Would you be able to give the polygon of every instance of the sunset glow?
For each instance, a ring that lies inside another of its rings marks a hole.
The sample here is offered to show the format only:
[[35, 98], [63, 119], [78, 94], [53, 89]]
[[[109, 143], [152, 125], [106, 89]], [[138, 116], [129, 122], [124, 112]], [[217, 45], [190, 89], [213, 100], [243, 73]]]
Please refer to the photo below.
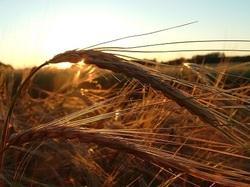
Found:
[[[250, 16], [246, 7], [250, 5], [248, 1], [244, 1], [240, 4], [232, 1], [204, 1], [200, 2], [193, 0], [187, 2], [181, 1], [164, 1], [160, 0], [156, 1], [116, 1], [112, 0], [107, 2], [94, 0], [89, 2], [77, 0], [69, 1], [64, 0], [44, 1], [37, 1], [27, 0], [23, 1], [11, 0], [12, 1], [2, 0], [0, 3], [0, 61], [18, 67], [27, 67], [40, 64], [57, 54], [67, 50], [86, 47], [101, 42], [130, 35], [153, 31], [174, 26], [192, 21], [199, 20], [197, 24], [153, 35], [125, 40], [108, 44], [106, 46], [131, 46], [165, 42], [189, 40], [210, 39], [250, 39], [250, 27], [248, 23]], [[194, 53], [186, 53], [159, 54], [131, 54], [140, 58], [155, 58], [163, 60], [184, 56], [190, 56]], [[171, 50], [191, 48], [196, 49], [204, 48], [204, 45], [180, 45], [149, 48], [149, 50]], [[244, 49], [250, 45], [221, 43], [208, 46], [210, 48], [227, 48]]]
[[66, 69], [71, 68], [72, 64], [68, 62], [61, 62], [63, 63], [59, 63], [55, 65], [52, 65], [58, 69]]

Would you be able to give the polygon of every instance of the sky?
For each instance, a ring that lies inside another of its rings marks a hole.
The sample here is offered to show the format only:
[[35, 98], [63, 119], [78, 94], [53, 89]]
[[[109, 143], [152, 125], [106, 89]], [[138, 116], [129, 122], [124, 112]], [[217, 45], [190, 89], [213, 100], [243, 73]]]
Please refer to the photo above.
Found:
[[[198, 21], [198, 23], [156, 34], [126, 40], [106, 45], [107, 46], [130, 46], [166, 42], [190, 40], [219, 39], [250, 39], [250, 15], [249, 10], [250, 4], [249, 0], [170, 0], [61, 0], [0, 0], [0, 61], [18, 68], [22, 68], [32, 66], [36, 66], [51, 58], [57, 54], [71, 49], [82, 48], [101, 42], [129, 35], [138, 34], [153, 31], [187, 23], [193, 21]], [[219, 44], [206, 44], [184, 45], [165, 46], [160, 48], [151, 48], [147, 50], [157, 50], [161, 49], [165, 50], [184, 49], [218, 48], [249, 49], [249, 44], [229, 43], [221, 43]], [[181, 52], [183, 53], [149, 54], [130, 54], [141, 58], [156, 58], [160, 60], [164, 60], [171, 59], [183, 56], [188, 57], [193, 54]]]

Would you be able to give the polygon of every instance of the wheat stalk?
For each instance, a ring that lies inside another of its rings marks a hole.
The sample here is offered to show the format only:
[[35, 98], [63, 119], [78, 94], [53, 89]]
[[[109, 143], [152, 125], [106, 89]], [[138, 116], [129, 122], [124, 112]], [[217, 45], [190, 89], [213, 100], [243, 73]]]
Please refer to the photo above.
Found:
[[74, 50], [70, 51], [66, 51], [65, 53], [59, 54], [47, 62], [53, 64], [55, 63], [66, 62], [76, 63], [82, 60], [87, 64], [93, 64], [101, 68], [110, 70], [114, 72], [121, 73], [125, 74], [126, 76], [135, 78], [145, 84], [150, 84], [153, 88], [162, 92], [165, 96], [174, 101], [181, 106], [185, 107], [189, 111], [193, 114], [197, 115], [201, 120], [215, 128], [225, 135], [229, 141], [233, 141], [238, 144], [244, 146], [245, 142], [238, 137], [231, 133], [225, 131], [218, 128], [221, 124], [220, 123], [213, 113], [199, 103], [193, 99], [186, 96], [181, 92], [165, 82], [145, 69], [124, 59], [118, 57], [112, 54], [102, 52], [93, 50]]

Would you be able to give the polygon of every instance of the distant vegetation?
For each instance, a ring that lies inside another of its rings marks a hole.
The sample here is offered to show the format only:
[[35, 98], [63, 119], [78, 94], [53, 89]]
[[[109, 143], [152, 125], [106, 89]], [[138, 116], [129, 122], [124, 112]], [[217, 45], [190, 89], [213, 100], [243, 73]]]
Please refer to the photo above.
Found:
[[250, 62], [250, 56], [225, 56], [225, 54], [221, 53], [211, 53], [209, 54], [203, 55], [199, 55], [193, 56], [193, 57], [189, 59], [181, 58], [169, 61], [163, 62], [161, 63], [164, 63], [174, 65], [179, 65], [185, 62], [193, 63], [198, 64], [216, 64], [224, 62], [237, 63], [239, 63]]

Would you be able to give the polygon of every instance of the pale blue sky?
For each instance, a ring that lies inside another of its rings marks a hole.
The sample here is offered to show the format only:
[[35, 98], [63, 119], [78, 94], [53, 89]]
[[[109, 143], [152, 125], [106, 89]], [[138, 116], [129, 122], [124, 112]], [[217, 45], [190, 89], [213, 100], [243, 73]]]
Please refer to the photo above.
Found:
[[[103, 41], [128, 35], [141, 33], [173, 26], [197, 20], [199, 23], [155, 35], [124, 41], [113, 44], [121, 46], [185, 40], [214, 39], [250, 39], [250, 15], [249, 10], [250, 4], [250, 0], [145, 0], [105, 0], [19, 0], [0, 0], [0, 61], [19, 67], [37, 65], [48, 59], [57, 53], [76, 48], [80, 48]], [[171, 47], [167, 46], [163, 49], [194, 48], [233, 48], [237, 49], [250, 48], [246, 45], [224, 43], [219, 45], [199, 46], [183, 46]], [[176, 54], [152, 54], [145, 57], [155, 57], [161, 59], [167, 59], [182, 56], [189, 56], [183, 52]]]

